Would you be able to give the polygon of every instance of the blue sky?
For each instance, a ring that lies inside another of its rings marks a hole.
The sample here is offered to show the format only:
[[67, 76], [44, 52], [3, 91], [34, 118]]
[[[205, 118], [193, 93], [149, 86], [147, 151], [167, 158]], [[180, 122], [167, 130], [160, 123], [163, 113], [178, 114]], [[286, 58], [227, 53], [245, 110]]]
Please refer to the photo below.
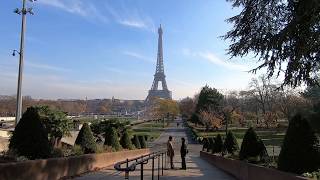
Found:
[[[114, 97], [124, 99], [145, 99], [152, 83], [155, 70], [157, 47], [157, 27], [162, 23], [163, 31], [164, 64], [168, 87], [172, 92], [174, 99], [180, 99], [187, 96], [192, 96], [196, 93], [206, 84], [222, 90], [230, 89], [234, 90], [245, 89], [253, 76], [244, 71], [251, 69], [255, 63], [252, 58], [234, 59], [230, 60], [225, 50], [229, 44], [219, 37], [227, 32], [232, 26], [224, 21], [238, 11], [231, 8], [231, 4], [223, 0], [216, 1], [210, 0], [197, 1], [193, 0], [103, 0], [39, 0], [34, 3], [28, 3], [28, 7], [33, 7], [35, 15], [27, 17], [27, 25], [25, 59], [23, 86], [23, 95], [30, 95], [36, 98], [47, 98], [51, 99], [64, 98], [109, 98]], [[21, 21], [20, 16], [13, 13], [13, 9], [21, 6], [21, 0], [7, 0], [0, 3], [0, 67], [0, 94], [14, 95], [16, 93], [18, 65], [18, 57], [11, 57], [11, 50], [19, 48], [19, 38]]]

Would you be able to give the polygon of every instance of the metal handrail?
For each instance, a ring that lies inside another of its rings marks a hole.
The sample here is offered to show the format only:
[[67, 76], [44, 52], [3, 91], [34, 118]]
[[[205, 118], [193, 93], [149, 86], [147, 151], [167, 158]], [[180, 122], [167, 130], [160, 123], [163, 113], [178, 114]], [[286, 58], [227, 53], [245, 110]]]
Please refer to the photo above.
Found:
[[[148, 163], [150, 159], [151, 161], [152, 159], [152, 180], [154, 179], [154, 160], [157, 159], [158, 159], [158, 180], [159, 180], [160, 176], [160, 156], [162, 159], [162, 176], [163, 174], [163, 165], [165, 164], [166, 166], [166, 163], [167, 162], [163, 163], [164, 157], [166, 161], [166, 151], [156, 151], [158, 152], [153, 152], [149, 154], [140, 156], [132, 159], [127, 159], [123, 161], [121, 161], [115, 164], [114, 167], [117, 171], [120, 171], [125, 172], [125, 179], [129, 179], [129, 172], [135, 171], [137, 165], [141, 165], [141, 171], [140, 169], [141, 175], [140, 173], [141, 179], [142, 180], [143, 180], [143, 165]], [[129, 166], [129, 162], [133, 162], [131, 161], [136, 161], [134, 162]], [[121, 165], [122, 165], [125, 164], [126, 166], [122, 168]]]

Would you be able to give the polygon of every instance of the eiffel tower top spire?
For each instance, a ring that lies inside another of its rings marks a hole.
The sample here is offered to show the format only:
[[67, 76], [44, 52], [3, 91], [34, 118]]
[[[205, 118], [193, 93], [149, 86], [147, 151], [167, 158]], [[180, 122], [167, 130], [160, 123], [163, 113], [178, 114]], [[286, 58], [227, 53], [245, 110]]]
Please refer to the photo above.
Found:
[[[167, 99], [171, 99], [171, 92], [168, 90], [167, 85], [165, 78], [166, 77], [164, 73], [163, 54], [162, 38], [163, 32], [161, 25], [160, 23], [160, 27], [158, 29], [158, 47], [157, 58], [156, 71], [154, 76], [154, 80], [152, 86], [150, 91], [149, 89], [149, 95], [148, 93], [147, 101], [153, 98], [157, 97]], [[162, 87], [162, 91], [158, 89], [158, 85], [161, 80]]]
[[163, 57], [162, 39], [163, 29], [162, 31], [161, 25], [160, 23], [160, 27], [158, 29], [158, 35], [159, 33], [158, 42], [158, 47], [157, 60], [156, 73], [164, 73]]

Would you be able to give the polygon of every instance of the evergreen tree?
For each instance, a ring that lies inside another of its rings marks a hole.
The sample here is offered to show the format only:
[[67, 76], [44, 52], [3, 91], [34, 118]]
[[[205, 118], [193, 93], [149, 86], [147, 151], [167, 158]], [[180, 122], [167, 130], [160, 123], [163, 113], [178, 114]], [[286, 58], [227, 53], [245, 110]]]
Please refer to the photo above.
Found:
[[209, 152], [211, 150], [212, 153], [215, 145], [215, 141], [214, 137], [208, 137], [208, 145], [207, 152]]
[[40, 117], [37, 109], [33, 107], [29, 107], [23, 115], [21, 119], [17, 125], [10, 140], [9, 149], [17, 153], [18, 156], [24, 156], [30, 159], [36, 159], [45, 158], [49, 157], [51, 150], [50, 144], [48, 140], [48, 134], [45, 128], [40, 119]]
[[121, 149], [121, 144], [120, 146], [118, 135], [115, 128], [113, 127], [109, 128], [107, 128], [105, 135], [105, 143], [103, 144], [110, 146], [116, 150], [117, 151]]
[[301, 174], [305, 172], [311, 172], [316, 170], [320, 168], [320, 145], [319, 140], [312, 129], [307, 120], [298, 114], [293, 117], [289, 124], [284, 140], [279, 157], [278, 164], [278, 168], [281, 170], [294, 173]]
[[85, 154], [94, 153], [96, 152], [97, 148], [95, 140], [92, 132], [88, 124], [86, 123], [84, 123], [76, 139], [75, 143], [76, 145], [80, 145], [83, 150]]
[[141, 149], [141, 146], [137, 135], [134, 135], [133, 140], [132, 138], [133, 145], [136, 147], [134, 148]]
[[234, 7], [238, 10], [240, 9], [239, 14], [227, 20], [233, 24], [233, 28], [225, 35], [225, 39], [229, 39], [232, 43], [229, 47], [229, 53], [231, 57], [239, 56], [242, 57], [249, 54], [255, 54], [262, 63], [257, 67], [251, 71], [256, 72], [257, 70], [267, 68], [267, 77], [278, 76], [284, 71], [284, 77], [283, 84], [296, 87], [302, 83], [311, 84], [316, 84], [320, 65], [319, 60], [319, 45], [318, 41], [320, 38], [319, 28], [320, 16], [320, 0], [284, 0], [280, 1], [262, 0], [226, 0], [232, 2]]
[[144, 136], [138, 136], [138, 137], [140, 144], [140, 145], [142, 149], [147, 147], [147, 146]]
[[129, 134], [127, 129], [126, 129], [123, 134], [120, 141], [121, 146], [126, 149], [131, 149], [129, 150], [133, 149], [133, 147]]
[[196, 113], [200, 114], [200, 111], [209, 111], [216, 110], [218, 111], [221, 107], [223, 99], [223, 95], [216, 89], [214, 88], [210, 88], [210, 87], [206, 85], [207, 86], [203, 87], [199, 95], [198, 102], [196, 106]]
[[223, 142], [222, 138], [220, 134], [219, 133], [215, 139], [215, 142], [213, 150], [213, 153], [218, 153], [222, 152], [223, 146]]
[[232, 154], [239, 149], [239, 147], [236, 139], [232, 132], [233, 131], [229, 131], [227, 134], [224, 145], [224, 149], [229, 153]]
[[261, 159], [267, 156], [266, 148], [265, 148], [264, 144], [253, 129], [252, 127], [248, 129], [245, 134], [242, 142], [240, 151], [239, 156], [241, 160], [250, 158], [251, 157], [258, 157], [259, 155], [260, 159]]
[[202, 145], [203, 143], [203, 146], [202, 151], [207, 150], [209, 145], [208, 138], [203, 138]]

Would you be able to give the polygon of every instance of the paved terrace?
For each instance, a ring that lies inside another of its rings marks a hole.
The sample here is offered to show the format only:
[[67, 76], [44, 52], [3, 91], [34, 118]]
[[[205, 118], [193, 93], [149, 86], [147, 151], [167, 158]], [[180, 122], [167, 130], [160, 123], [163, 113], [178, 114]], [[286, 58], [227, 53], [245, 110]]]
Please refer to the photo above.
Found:
[[[192, 142], [192, 140], [188, 137], [188, 148], [189, 152], [186, 159], [187, 165], [187, 170], [180, 170], [181, 165], [180, 150], [181, 141], [181, 137], [187, 138], [186, 129], [183, 127], [176, 127], [176, 123], [171, 123], [169, 127], [162, 133], [160, 137], [151, 144], [150, 145], [153, 150], [157, 151], [166, 148], [166, 143], [170, 135], [174, 138], [174, 143], [175, 155], [174, 159], [175, 169], [164, 170], [164, 175], [159, 178], [164, 180], [169, 179], [181, 179], [186, 180], [190, 179], [212, 180], [210, 179], [229, 180], [233, 180], [234, 178], [213, 166], [200, 158], [200, 153], [199, 153], [203, 146]], [[104, 168], [98, 171], [87, 173], [72, 179], [77, 180], [124, 180], [124, 173], [121, 173], [114, 170], [113, 166]], [[144, 165], [144, 179], [151, 179], [151, 161], [146, 165]], [[140, 166], [137, 166], [136, 172], [130, 172], [130, 179], [140, 179]], [[155, 170], [154, 174], [157, 175], [157, 165], [158, 161], [155, 159]], [[181, 121], [176, 121], [181, 123], [182, 125]], [[169, 167], [169, 164], [166, 165]], [[154, 178], [157, 179], [157, 177]]]

